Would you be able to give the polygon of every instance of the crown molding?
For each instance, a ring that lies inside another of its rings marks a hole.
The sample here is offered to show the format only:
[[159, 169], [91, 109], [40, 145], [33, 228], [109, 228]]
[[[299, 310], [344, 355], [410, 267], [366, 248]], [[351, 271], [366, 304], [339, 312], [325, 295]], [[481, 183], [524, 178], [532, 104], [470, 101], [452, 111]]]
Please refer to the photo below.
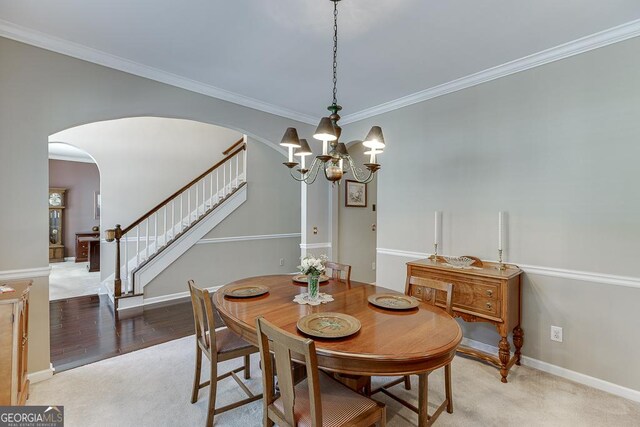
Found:
[[52, 36], [0, 19], [0, 36], [93, 63], [194, 92], [216, 98], [250, 108], [313, 125], [317, 124], [318, 118], [281, 107], [197, 81], [171, 73], [111, 54], [89, 47]]
[[351, 114], [342, 117], [341, 122], [345, 125], [398, 109], [497, 79], [586, 52], [635, 37], [640, 36], [640, 19], [639, 19], [550, 48], [531, 55], [520, 58], [446, 83]]
[[49, 154], [48, 158], [51, 160], [57, 160], [75, 162], [87, 163], [91, 164], [95, 164], [95, 161], [89, 158], [80, 157], [68, 156], [53, 154]]
[[[0, 19], [0, 36], [135, 75], [261, 111], [312, 125], [316, 124], [319, 118], [268, 103], [151, 67], [79, 44], [55, 37]], [[470, 75], [347, 115], [341, 118], [342, 126], [474, 86], [612, 44], [640, 36], [640, 18], [606, 30], [571, 41]]]

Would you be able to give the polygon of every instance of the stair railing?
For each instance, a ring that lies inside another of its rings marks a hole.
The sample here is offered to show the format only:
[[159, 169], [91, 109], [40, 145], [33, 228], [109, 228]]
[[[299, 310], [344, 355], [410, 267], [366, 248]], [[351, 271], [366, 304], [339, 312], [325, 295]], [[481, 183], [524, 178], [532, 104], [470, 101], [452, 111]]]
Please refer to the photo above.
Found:
[[116, 251], [114, 277], [114, 294], [116, 298], [139, 293], [134, 284], [134, 273], [174, 242], [196, 223], [208, 214], [246, 182], [247, 150], [245, 137], [235, 143], [223, 152], [224, 158], [150, 210], [124, 229], [118, 224], [114, 228], [105, 231], [106, 242], [116, 242]]

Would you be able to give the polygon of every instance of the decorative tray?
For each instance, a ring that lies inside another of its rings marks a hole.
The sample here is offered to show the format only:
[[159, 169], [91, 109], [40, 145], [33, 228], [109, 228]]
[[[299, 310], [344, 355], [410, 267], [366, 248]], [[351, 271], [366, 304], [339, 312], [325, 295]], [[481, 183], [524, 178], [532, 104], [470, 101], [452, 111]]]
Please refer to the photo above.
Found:
[[412, 309], [419, 306], [420, 302], [419, 300], [406, 295], [386, 293], [376, 294], [368, 296], [368, 301], [372, 304], [378, 307], [395, 310], [405, 310]]
[[[308, 282], [307, 275], [299, 274], [294, 276], [293, 277], [293, 281], [301, 283], [306, 283]], [[320, 275], [319, 280], [319, 282], [324, 282], [329, 280], [329, 276], [324, 275]]]
[[238, 298], [249, 298], [258, 296], [263, 295], [269, 292], [269, 288], [265, 286], [259, 285], [241, 285], [225, 290], [224, 295], [229, 297]]
[[302, 332], [310, 336], [321, 338], [340, 338], [349, 336], [358, 332], [361, 328], [361, 324], [359, 320], [352, 316], [340, 313], [327, 312], [325, 313], [315, 313], [302, 317], [297, 323], [297, 328]]

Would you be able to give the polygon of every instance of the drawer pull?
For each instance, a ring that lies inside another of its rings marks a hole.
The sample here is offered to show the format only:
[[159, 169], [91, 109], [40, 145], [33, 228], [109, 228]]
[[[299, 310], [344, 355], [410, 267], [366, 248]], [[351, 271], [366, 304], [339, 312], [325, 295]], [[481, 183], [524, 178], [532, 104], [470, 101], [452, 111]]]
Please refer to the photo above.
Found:
[[487, 289], [486, 294], [488, 297], [492, 297], [493, 293], [493, 291], [492, 290], [488, 290]]
[[486, 302], [486, 308], [490, 310], [491, 308], [492, 310], [492, 304], [488, 302], [487, 304]]

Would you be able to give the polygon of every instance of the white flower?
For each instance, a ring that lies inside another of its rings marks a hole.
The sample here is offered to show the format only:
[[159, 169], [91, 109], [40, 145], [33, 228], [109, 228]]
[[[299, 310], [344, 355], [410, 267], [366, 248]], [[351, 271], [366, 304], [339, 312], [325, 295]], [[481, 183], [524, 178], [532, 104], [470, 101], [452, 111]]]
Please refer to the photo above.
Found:
[[302, 274], [322, 274], [325, 270], [325, 263], [328, 259], [324, 253], [317, 258], [310, 254], [303, 258], [302, 258], [300, 266], [297, 266]]

